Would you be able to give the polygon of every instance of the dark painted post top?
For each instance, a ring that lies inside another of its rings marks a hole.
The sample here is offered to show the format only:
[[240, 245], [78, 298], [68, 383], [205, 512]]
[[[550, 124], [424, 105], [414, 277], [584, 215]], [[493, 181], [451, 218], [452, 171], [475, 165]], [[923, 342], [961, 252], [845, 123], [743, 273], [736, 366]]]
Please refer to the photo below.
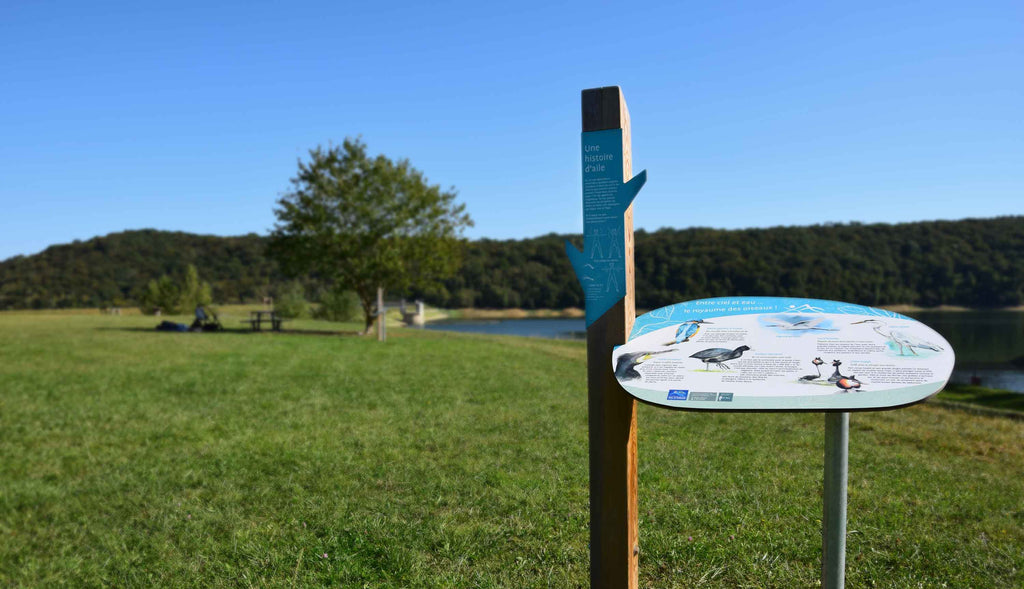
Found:
[[628, 113], [623, 121], [624, 103], [620, 87], [616, 86], [605, 87], [583, 90], [581, 98], [582, 126], [582, 132], [588, 132], [628, 127]]

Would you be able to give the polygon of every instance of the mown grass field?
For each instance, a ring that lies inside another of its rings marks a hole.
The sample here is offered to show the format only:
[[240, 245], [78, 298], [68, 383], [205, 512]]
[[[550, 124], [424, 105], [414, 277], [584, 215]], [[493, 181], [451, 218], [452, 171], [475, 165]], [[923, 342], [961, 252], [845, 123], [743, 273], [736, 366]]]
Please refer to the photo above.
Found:
[[[578, 587], [588, 583], [588, 509], [584, 344], [390, 329], [386, 345], [366, 337], [311, 334], [157, 333], [152, 317], [0, 312], [0, 587], [111, 586]], [[641, 585], [647, 587], [813, 587], [819, 578], [823, 417], [819, 414], [687, 414], [640, 406]], [[1024, 422], [969, 414], [928, 403], [903, 410], [852, 415], [851, 430], [847, 581], [849, 587], [1020, 587], [1024, 579]], [[290, 327], [308, 331], [326, 324], [298, 321]], [[354, 324], [325, 326], [334, 331], [356, 331]]]

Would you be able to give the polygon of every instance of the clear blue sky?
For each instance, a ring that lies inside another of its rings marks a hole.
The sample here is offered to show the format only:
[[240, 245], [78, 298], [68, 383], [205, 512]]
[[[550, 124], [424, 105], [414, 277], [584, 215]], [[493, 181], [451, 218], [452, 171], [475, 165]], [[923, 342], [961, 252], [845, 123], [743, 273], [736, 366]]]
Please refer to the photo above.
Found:
[[119, 230], [149, 227], [226, 235], [269, 231], [274, 204], [310, 147], [360, 134], [372, 152], [407, 158], [433, 182], [456, 187], [476, 222], [469, 237], [515, 238], [582, 230], [579, 148], [579, 91], [587, 87], [622, 85], [632, 114], [635, 171], [646, 168], [650, 179], [636, 202], [636, 225], [643, 228], [705, 226], [729, 228], [849, 221], [902, 221], [1024, 214], [1024, 2], [860, 2], [840, 8], [819, 2], [670, 2], [620, 7], [598, 3], [381, 2], [267, 3], [6, 3], [0, 14], [0, 259]]

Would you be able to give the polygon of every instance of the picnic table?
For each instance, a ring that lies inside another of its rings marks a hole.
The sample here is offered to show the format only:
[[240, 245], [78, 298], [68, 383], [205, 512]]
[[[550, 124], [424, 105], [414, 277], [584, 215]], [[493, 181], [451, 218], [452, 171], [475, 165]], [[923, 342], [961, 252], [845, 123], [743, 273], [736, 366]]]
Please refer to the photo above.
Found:
[[266, 311], [259, 310], [250, 312], [250, 319], [241, 321], [244, 323], [249, 323], [253, 331], [261, 331], [263, 323], [268, 323], [273, 331], [280, 331], [283, 320], [275, 311]]

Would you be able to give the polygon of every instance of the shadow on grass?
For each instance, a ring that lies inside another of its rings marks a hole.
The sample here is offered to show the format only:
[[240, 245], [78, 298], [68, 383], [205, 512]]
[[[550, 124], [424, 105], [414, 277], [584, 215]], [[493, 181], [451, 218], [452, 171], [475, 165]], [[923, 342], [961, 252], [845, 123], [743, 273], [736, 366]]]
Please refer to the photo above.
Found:
[[250, 335], [267, 334], [290, 335], [337, 336], [363, 336], [363, 332], [355, 331], [308, 330], [295, 329], [269, 330], [254, 331], [250, 329], [233, 329], [227, 328], [216, 331], [162, 331], [154, 328], [136, 327], [96, 327], [95, 329], [103, 331], [117, 331], [141, 333], [167, 334], [172, 335], [178, 334], [201, 335]]

